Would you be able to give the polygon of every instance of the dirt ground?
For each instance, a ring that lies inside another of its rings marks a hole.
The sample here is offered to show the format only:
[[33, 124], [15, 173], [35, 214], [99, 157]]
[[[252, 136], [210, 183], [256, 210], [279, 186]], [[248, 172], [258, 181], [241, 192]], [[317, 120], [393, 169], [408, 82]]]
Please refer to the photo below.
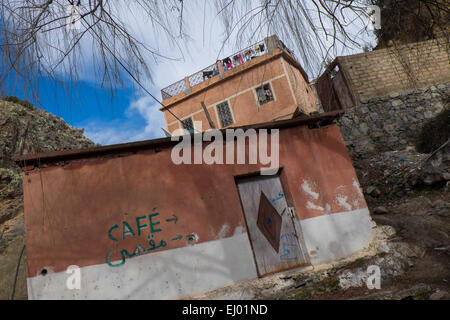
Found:
[[[396, 277], [389, 284], [382, 284], [380, 292], [375, 292], [364, 287], [339, 290], [311, 295], [308, 299], [350, 299], [367, 297], [388, 299], [395, 298], [395, 292], [400, 299], [428, 299], [432, 293], [439, 291], [450, 292], [450, 222], [449, 217], [443, 217], [436, 214], [429, 215], [434, 211], [432, 204], [439, 200], [450, 201], [448, 192], [436, 191], [431, 192], [427, 191], [411, 198], [406, 197], [401, 200], [389, 200], [386, 205], [388, 213], [380, 215], [372, 214], [372, 219], [379, 225], [390, 225], [397, 231], [395, 240], [408, 243], [423, 249], [423, 256], [413, 259], [413, 265], [403, 274]], [[377, 204], [371, 203], [368, 208], [373, 212]], [[323, 281], [330, 281], [330, 278]]]

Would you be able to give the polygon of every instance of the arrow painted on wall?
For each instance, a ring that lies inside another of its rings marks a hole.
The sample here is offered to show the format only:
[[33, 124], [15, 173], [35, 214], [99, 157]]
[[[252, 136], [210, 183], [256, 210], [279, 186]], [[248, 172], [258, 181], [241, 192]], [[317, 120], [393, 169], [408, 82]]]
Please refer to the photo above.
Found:
[[184, 237], [182, 235], [178, 235], [178, 236], [170, 240], [180, 240]]
[[178, 220], [177, 216], [175, 215], [172, 216], [175, 218], [167, 219], [166, 218], [166, 222], [170, 222], [174, 221], [175, 225]]

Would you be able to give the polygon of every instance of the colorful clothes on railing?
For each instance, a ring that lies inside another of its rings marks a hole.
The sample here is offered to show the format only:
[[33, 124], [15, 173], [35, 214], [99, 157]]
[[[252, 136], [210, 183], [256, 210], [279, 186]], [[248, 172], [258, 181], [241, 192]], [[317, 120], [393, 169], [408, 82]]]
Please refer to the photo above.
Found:
[[239, 53], [234, 56], [233, 57], [233, 62], [234, 66], [237, 66], [244, 63], [244, 61], [242, 57], [241, 53]]
[[250, 61], [251, 60], [252, 52], [254, 55], [254, 51], [251, 49], [249, 49], [244, 52], [244, 56], [246, 61]]

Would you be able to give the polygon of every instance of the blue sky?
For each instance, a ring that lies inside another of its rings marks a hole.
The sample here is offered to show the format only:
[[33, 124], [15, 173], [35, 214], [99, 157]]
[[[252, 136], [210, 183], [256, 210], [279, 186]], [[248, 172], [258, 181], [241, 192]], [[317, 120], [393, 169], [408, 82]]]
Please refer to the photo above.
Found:
[[[7, 95], [14, 95], [31, 101], [36, 106], [62, 118], [72, 126], [85, 129], [84, 134], [94, 142], [104, 145], [157, 138], [165, 135], [160, 127], [165, 127], [163, 113], [159, 111], [160, 104], [147, 95], [130, 80], [124, 80], [124, 87], [117, 89], [112, 97], [109, 88], [101, 88], [93, 75], [89, 74], [90, 59], [88, 52], [86, 59], [86, 69], [80, 71], [81, 79], [76, 84], [76, 91], [67, 91], [64, 87], [68, 83], [58, 84], [46, 78], [39, 78], [38, 101], [21, 91], [21, 78], [17, 79], [15, 84], [11, 81]], [[183, 45], [181, 52], [161, 39], [151, 30], [143, 17], [138, 18], [134, 15], [128, 19], [131, 29], [135, 31], [134, 36], [153, 47], [157, 44], [158, 48], [162, 54], [178, 60], [160, 60], [158, 64], [153, 60], [147, 61], [151, 66], [152, 80], [144, 79], [143, 84], [157, 99], [161, 100], [160, 89], [183, 78], [215, 62], [218, 55], [231, 54], [234, 47], [228, 46], [222, 48], [223, 30], [210, 14], [204, 21], [205, 27], [199, 22], [204, 19], [199, 16], [195, 17], [194, 13], [198, 14], [197, 8], [192, 6], [190, 11], [186, 9], [185, 15], [193, 17], [184, 22], [185, 29], [190, 31], [189, 36], [181, 41]], [[85, 44], [84, 52], [92, 50], [91, 44]], [[214, 10], [211, 6], [205, 10]], [[63, 74], [58, 78], [64, 78]]]
[[[39, 79], [38, 101], [31, 99], [20, 90], [20, 77], [16, 86], [11, 85], [8, 95], [12, 95], [31, 100], [36, 106], [62, 118], [72, 126], [85, 129], [85, 135], [95, 142], [104, 145], [157, 138], [164, 136], [161, 127], [165, 127], [163, 115], [159, 110], [160, 105], [130, 81], [125, 80], [124, 87], [120, 88], [111, 96], [110, 90], [106, 88], [101, 88], [95, 78], [89, 73], [89, 66], [77, 83], [75, 91], [66, 91], [62, 86], [44, 78]], [[236, 47], [234, 39], [222, 48], [222, 41], [224, 37], [224, 30], [221, 24], [215, 18], [215, 9], [208, 5], [202, 10], [198, 10], [199, 6], [193, 6], [186, 9], [185, 16], [188, 17], [184, 23], [185, 29], [189, 31], [189, 38], [182, 39], [183, 47], [177, 54], [175, 49], [160, 39], [150, 28], [143, 17], [134, 16], [130, 19], [132, 29], [137, 31], [136, 37], [152, 45], [156, 43], [163, 54], [171, 56], [175, 53], [176, 61], [148, 61], [151, 67], [152, 81], [146, 79], [143, 84], [157, 99], [161, 99], [160, 89], [183, 78], [215, 62], [217, 58], [222, 58], [240, 49]], [[207, 3], [200, 0], [196, 0], [200, 7]], [[241, 46], [245, 47], [251, 43], [246, 43]], [[87, 66], [93, 61], [86, 61]], [[89, 46], [86, 50], [93, 50]], [[263, 39], [254, 39], [255, 42]], [[352, 52], [362, 51], [356, 49]]]

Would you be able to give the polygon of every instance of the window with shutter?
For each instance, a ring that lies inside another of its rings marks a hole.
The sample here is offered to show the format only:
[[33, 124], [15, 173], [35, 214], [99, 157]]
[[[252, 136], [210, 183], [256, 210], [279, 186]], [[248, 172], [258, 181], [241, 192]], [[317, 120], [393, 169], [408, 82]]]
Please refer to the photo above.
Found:
[[218, 103], [217, 108], [218, 113], [221, 123], [222, 127], [226, 127], [234, 123], [234, 122], [229, 105], [227, 101], [224, 102], [219, 104]]
[[270, 84], [268, 83], [256, 88], [256, 92], [259, 105], [262, 105], [269, 102], [274, 100], [274, 99]]
[[188, 133], [193, 133], [194, 131], [192, 116], [181, 121], [182, 127], [186, 130], [190, 132]]

